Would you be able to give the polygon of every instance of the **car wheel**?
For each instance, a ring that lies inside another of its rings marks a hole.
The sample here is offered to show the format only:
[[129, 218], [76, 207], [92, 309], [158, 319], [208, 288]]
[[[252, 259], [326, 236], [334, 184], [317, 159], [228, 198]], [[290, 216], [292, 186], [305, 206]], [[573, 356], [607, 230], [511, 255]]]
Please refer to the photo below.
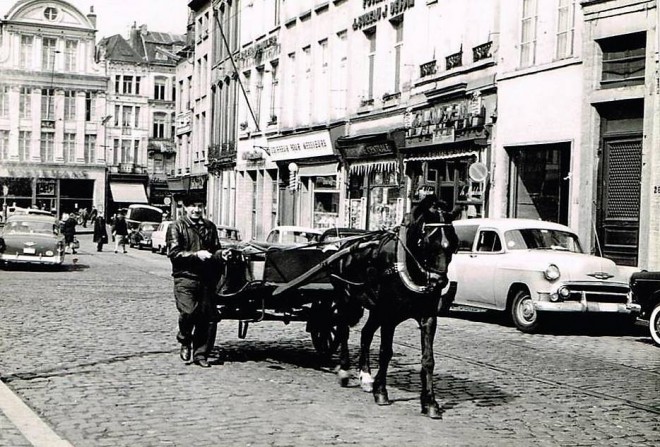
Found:
[[649, 328], [650, 334], [653, 340], [656, 345], [660, 346], [660, 303], [655, 306], [655, 307], [651, 313], [649, 321]]
[[516, 328], [522, 332], [528, 333], [532, 333], [538, 330], [540, 323], [539, 313], [534, 308], [531, 296], [528, 290], [524, 289], [517, 292], [513, 299], [511, 307], [511, 317]]

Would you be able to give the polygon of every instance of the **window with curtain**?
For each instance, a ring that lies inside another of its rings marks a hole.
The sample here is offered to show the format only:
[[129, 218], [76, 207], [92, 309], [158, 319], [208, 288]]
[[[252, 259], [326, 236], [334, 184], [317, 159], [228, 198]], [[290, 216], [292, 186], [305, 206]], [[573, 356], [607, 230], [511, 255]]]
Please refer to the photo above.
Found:
[[368, 43], [368, 47], [367, 64], [368, 68], [367, 91], [367, 95], [365, 99], [369, 100], [373, 100], [374, 88], [375, 69], [376, 47], [377, 49], [376, 40], [376, 28], [365, 33]]
[[393, 50], [394, 54], [393, 69], [394, 67], [394, 81], [393, 92], [398, 94], [401, 90], [401, 75], [402, 61], [403, 39], [403, 19], [401, 19], [394, 23], [393, 22], [393, 26], [395, 34], [395, 41]]
[[18, 155], [19, 161], [28, 161], [30, 156], [30, 149], [32, 134], [30, 131], [19, 131], [18, 151]]
[[76, 115], [76, 91], [64, 91], [64, 120], [74, 120]]
[[522, 0], [521, 38], [520, 45], [520, 63], [521, 67], [531, 66], [535, 63], [535, 59], [537, 32], [537, 0]]
[[0, 160], [8, 160], [9, 156], [8, 157], [9, 139], [9, 131], [7, 130], [0, 130]]
[[0, 86], [0, 117], [7, 117], [9, 112], [9, 86]]
[[42, 89], [41, 114], [41, 118], [44, 120], [54, 120], [54, 89]]
[[42, 40], [42, 70], [54, 70], [55, 57], [56, 51], [57, 39], [53, 38], [45, 38], [45, 36]]
[[19, 63], [21, 68], [32, 68], [33, 52], [33, 44], [34, 40], [33, 36], [25, 36], [21, 36], [20, 56]]
[[122, 93], [125, 94], [132, 94], [133, 92], [133, 76], [129, 76], [125, 75], [123, 77], [123, 83], [122, 87], [123, 87]]
[[556, 58], [559, 59], [567, 58], [573, 56], [574, 49], [575, 15], [575, 0], [558, 0], [558, 11], [556, 53]]
[[167, 79], [164, 77], [156, 77], [155, 79], [154, 90], [154, 99], [157, 100], [165, 100], [166, 83]]
[[153, 127], [152, 138], [165, 138], [165, 133], [166, 117], [165, 113], [159, 112], [154, 113], [153, 122]]
[[75, 40], [66, 40], [65, 45], [65, 72], [75, 72], [77, 69], [77, 56], [78, 42]]
[[22, 87], [20, 91], [19, 106], [19, 113], [21, 118], [29, 119], [31, 116], [31, 88]]
[[65, 163], [70, 163], [75, 162], [75, 145], [76, 133], [64, 133], [63, 146], [64, 151], [63, 154]]
[[94, 163], [96, 156], [96, 135], [85, 135], [84, 148], [84, 157], [85, 163]]
[[54, 132], [41, 132], [41, 140], [40, 153], [42, 162], [50, 162], [54, 161]]

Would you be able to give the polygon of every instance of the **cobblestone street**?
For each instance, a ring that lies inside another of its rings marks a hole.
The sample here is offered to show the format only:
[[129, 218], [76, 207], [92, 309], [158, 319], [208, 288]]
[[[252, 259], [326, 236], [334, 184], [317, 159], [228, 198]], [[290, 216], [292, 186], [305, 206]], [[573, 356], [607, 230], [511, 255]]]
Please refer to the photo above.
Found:
[[[354, 379], [348, 388], [338, 387], [333, 365], [319, 360], [303, 323], [265, 322], [251, 325], [246, 340], [237, 339], [237, 322], [221, 322], [216, 343], [224, 352], [225, 362], [207, 369], [186, 365], [179, 360], [176, 339], [176, 311], [171, 289], [170, 266], [167, 257], [132, 249], [126, 255], [95, 251], [89, 235], [83, 235], [76, 265], [69, 254], [65, 270], [0, 269], [2, 321], [0, 328], [0, 379], [61, 437], [75, 446], [181, 446], [241, 445], [246, 446], [391, 445], [432, 446], [533, 445], [610, 445], [651, 446], [660, 445], [660, 350], [652, 345], [642, 325], [624, 333], [611, 329], [585, 330], [558, 328], [546, 334], [525, 335], [484, 312], [453, 311], [450, 317], [440, 319], [436, 339], [436, 393], [445, 410], [444, 419], [437, 422], [420, 415], [418, 402], [420, 346], [417, 327], [411, 320], [398, 328], [388, 386], [393, 405], [379, 408]], [[0, 445], [10, 447], [32, 445], [6, 414], [0, 413]], [[360, 326], [351, 333], [352, 359], [356, 365]], [[374, 359], [379, 340], [374, 341]]]

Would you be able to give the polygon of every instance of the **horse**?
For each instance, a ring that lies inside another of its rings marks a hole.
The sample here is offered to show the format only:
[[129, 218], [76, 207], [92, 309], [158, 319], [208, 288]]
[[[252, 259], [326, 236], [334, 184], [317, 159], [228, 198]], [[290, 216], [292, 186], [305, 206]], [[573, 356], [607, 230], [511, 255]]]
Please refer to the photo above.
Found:
[[[353, 326], [361, 315], [355, 308], [363, 307], [369, 310], [369, 316], [361, 332], [359, 364], [359, 376], [363, 390], [372, 392], [376, 405], [391, 405], [386, 386], [388, 366], [393, 354], [393, 340], [396, 327], [405, 320], [415, 319], [420, 326], [422, 355], [420, 372], [422, 388], [420, 396], [421, 412], [434, 419], [442, 419], [442, 411], [435, 398], [433, 383], [433, 373], [435, 365], [433, 345], [441, 303], [441, 290], [448, 284], [447, 271], [449, 263], [458, 246], [458, 240], [451, 224], [451, 215], [445, 215], [442, 223], [402, 225], [397, 229], [372, 236], [369, 240], [349, 241], [340, 248], [348, 253], [337, 262], [332, 276], [336, 288], [343, 292], [338, 307], [347, 324]], [[338, 373], [342, 385], [347, 386], [350, 363], [346, 330], [340, 333], [340, 363]], [[381, 336], [378, 371], [375, 377], [371, 377], [369, 355], [374, 333], [380, 328]]]

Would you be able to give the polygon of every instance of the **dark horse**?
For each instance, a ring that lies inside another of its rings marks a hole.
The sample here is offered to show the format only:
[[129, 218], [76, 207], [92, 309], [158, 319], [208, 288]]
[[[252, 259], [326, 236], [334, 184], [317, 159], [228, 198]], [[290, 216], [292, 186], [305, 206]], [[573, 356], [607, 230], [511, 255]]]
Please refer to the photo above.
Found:
[[[443, 213], [439, 223], [426, 224], [418, 221], [391, 230], [372, 233], [363, 237], [353, 237], [342, 245], [339, 251], [328, 260], [327, 266], [331, 268], [334, 285], [341, 293], [337, 303], [340, 318], [345, 324], [338, 325], [338, 339], [341, 348], [339, 378], [344, 387], [348, 382], [350, 363], [348, 348], [348, 327], [357, 324], [364, 308], [369, 309], [369, 316], [361, 332], [360, 375], [364, 388], [368, 385], [378, 406], [390, 404], [386, 387], [387, 369], [393, 353], [393, 340], [395, 329], [401, 322], [411, 318], [417, 320], [421, 330], [422, 368], [420, 373], [422, 386], [421, 397], [421, 412], [432, 418], [442, 418], [442, 412], [435, 398], [433, 383], [433, 372], [435, 364], [433, 348], [442, 290], [447, 283], [447, 268], [458, 243], [451, 221], [451, 213]], [[378, 371], [371, 385], [369, 353], [374, 334], [380, 327], [381, 339]], [[300, 285], [302, 281], [294, 281], [275, 292], [280, 293], [290, 287]]]

